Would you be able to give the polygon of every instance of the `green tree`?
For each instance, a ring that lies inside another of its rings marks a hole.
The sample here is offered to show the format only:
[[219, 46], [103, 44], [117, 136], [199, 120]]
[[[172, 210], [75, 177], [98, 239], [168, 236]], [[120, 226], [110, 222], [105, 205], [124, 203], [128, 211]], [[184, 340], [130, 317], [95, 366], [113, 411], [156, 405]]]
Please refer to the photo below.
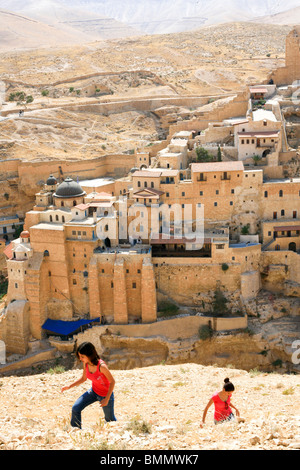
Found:
[[219, 145], [218, 148], [217, 159], [220, 163], [222, 160], [222, 158], [221, 149]]
[[216, 289], [215, 293], [214, 294], [213, 309], [213, 313], [218, 315], [221, 316], [227, 313], [228, 312], [227, 303], [228, 302], [222, 291], [220, 289]]
[[207, 150], [202, 147], [197, 147], [196, 149], [197, 161], [200, 162], [211, 162], [213, 159], [213, 155], [210, 154]]
[[254, 155], [252, 158], [254, 162], [254, 164], [256, 167], [258, 163], [262, 158], [262, 157], [258, 155]]

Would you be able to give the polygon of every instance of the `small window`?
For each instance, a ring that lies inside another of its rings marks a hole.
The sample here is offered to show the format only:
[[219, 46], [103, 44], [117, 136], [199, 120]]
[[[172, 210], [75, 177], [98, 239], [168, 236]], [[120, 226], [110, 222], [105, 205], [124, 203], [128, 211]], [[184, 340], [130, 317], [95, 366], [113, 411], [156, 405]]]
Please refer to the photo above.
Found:
[[134, 281], [132, 284], [132, 288], [135, 289], [136, 289], [136, 284]]
[[214, 206], [216, 207], [217, 206], [217, 202], [214, 202]]
[[268, 191], [265, 191], [264, 193], [264, 197], [267, 198], [268, 196]]
[[281, 189], [279, 192], [279, 197], [283, 197], [283, 192]]

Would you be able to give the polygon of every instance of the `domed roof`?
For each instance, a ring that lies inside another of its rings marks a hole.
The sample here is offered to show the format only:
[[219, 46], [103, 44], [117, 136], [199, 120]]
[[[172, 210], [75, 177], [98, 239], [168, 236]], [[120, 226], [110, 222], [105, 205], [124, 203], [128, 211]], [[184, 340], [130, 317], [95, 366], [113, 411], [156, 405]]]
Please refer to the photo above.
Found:
[[54, 195], [57, 197], [77, 197], [85, 195], [86, 193], [77, 182], [75, 182], [72, 178], [68, 177], [57, 187], [57, 189]]
[[29, 238], [30, 236], [30, 235], [29, 231], [22, 231], [20, 235], [22, 239], [23, 238]]
[[47, 185], [49, 186], [56, 185], [57, 183], [57, 182], [56, 178], [52, 175], [50, 175], [46, 182]]

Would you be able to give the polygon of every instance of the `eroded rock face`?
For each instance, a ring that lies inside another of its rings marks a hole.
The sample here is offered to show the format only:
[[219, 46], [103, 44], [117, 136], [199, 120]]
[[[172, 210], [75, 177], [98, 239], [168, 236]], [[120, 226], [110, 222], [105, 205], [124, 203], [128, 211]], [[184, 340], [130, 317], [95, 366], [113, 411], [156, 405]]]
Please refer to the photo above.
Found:
[[102, 355], [103, 358], [108, 360], [111, 367], [118, 369], [128, 370], [137, 367], [143, 367], [158, 364], [167, 360], [169, 352], [168, 344], [158, 338], [153, 339], [139, 338], [131, 338], [112, 335], [101, 335]]
[[[121, 369], [125, 370], [156, 365], [161, 363], [172, 364], [182, 364], [189, 362], [206, 365], [216, 364], [220, 367], [225, 367], [229, 364], [244, 370], [250, 370], [258, 367], [267, 370], [272, 367], [271, 363], [277, 355], [267, 354], [270, 350], [267, 342], [262, 339], [260, 335], [251, 336], [245, 333], [230, 335], [219, 335], [210, 339], [204, 340], [200, 340], [195, 338], [185, 339], [178, 338], [178, 341], [169, 341], [165, 338], [161, 338], [157, 337], [152, 339], [137, 338], [106, 334], [101, 336], [100, 340], [102, 348], [102, 356], [112, 369]], [[287, 354], [284, 360], [288, 360]], [[281, 350], [282, 359], [284, 354]]]

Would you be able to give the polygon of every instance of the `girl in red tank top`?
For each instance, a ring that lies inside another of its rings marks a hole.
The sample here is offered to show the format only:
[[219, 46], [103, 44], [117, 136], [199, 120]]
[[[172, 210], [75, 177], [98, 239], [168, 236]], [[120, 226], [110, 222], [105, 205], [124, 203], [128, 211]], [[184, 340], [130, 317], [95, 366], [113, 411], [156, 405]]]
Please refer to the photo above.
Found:
[[81, 428], [81, 411], [87, 406], [97, 401], [99, 401], [104, 413], [105, 421], [116, 421], [114, 413], [114, 396], [113, 392], [115, 384], [115, 381], [105, 362], [100, 358], [93, 344], [88, 342], [85, 342], [79, 346], [76, 352], [77, 357], [83, 364], [83, 374], [80, 379], [68, 386], [63, 387], [61, 390], [62, 392], [83, 383], [88, 379], [92, 381], [92, 386], [90, 390], [84, 393], [75, 403], [72, 408], [72, 413], [71, 424], [72, 426]]
[[245, 421], [239, 417], [240, 415], [238, 409], [232, 404], [231, 399], [232, 394], [235, 389], [233, 384], [229, 380], [227, 377], [224, 381], [223, 389], [219, 392], [217, 392], [212, 396], [204, 410], [203, 415], [202, 422], [200, 426], [201, 427], [204, 425], [207, 412], [210, 407], [213, 403], [215, 408], [214, 415], [214, 420], [215, 424], [221, 423], [227, 421], [234, 419], [235, 417], [232, 411], [232, 408], [235, 409], [238, 421]]

